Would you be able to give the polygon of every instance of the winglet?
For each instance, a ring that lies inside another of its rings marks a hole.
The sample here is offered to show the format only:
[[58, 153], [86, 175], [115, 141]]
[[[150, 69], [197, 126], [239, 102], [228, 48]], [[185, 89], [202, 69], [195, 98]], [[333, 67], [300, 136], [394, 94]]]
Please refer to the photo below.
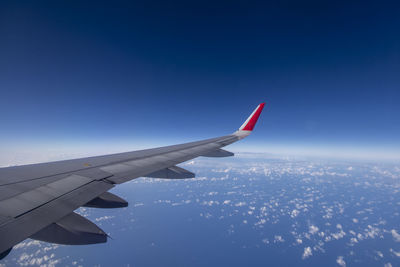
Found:
[[257, 106], [257, 107], [244, 123], [243, 122], [242, 126], [239, 128], [240, 129], [233, 134], [237, 136], [241, 139], [247, 136], [251, 133], [254, 128], [257, 121], [265, 105], [265, 103], [262, 103]]

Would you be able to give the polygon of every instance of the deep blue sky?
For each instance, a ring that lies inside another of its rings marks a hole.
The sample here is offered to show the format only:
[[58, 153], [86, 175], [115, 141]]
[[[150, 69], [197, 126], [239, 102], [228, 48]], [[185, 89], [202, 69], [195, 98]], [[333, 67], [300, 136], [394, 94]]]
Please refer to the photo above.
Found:
[[270, 147], [301, 147], [305, 149], [353, 148], [374, 149], [396, 153], [400, 147], [400, 15], [400, 4], [378, 1], [332, 1], [328, 4], [324, 1], [228, 1], [224, 2], [210, 1], [137, 1], [1, 1], [0, 6], [0, 124], [0, 145], [11, 149], [23, 146], [64, 146], [88, 143], [98, 146], [115, 143], [131, 148], [133, 144], [147, 145], [166, 144], [222, 135], [235, 131], [260, 101], [267, 101], [267, 106], [254, 135], [236, 147], [243, 150], [257, 146], [259, 150], [268, 152]]

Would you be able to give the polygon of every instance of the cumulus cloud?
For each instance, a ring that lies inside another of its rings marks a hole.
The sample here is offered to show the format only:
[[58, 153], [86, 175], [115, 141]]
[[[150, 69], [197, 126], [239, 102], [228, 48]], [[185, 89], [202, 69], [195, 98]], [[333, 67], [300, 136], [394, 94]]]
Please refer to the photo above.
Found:
[[358, 242], [357, 238], [354, 238], [354, 237], [350, 239], [351, 244], [353, 244], [358, 243]]
[[241, 207], [246, 205], [246, 202], [239, 202], [234, 205], [237, 207]]
[[101, 216], [103, 217], [99, 217], [94, 220], [97, 222], [108, 220], [113, 218], [116, 216]]
[[397, 242], [400, 242], [400, 234], [394, 229], [392, 229], [391, 232], [392, 235], [394, 240]]
[[297, 217], [300, 212], [298, 210], [294, 209], [293, 211], [292, 209], [291, 216], [293, 218]]
[[302, 259], [306, 259], [311, 256], [312, 256], [312, 251], [311, 247], [305, 247], [304, 250], [302, 257]]
[[319, 228], [317, 226], [313, 225], [312, 225], [310, 226], [309, 227], [309, 233], [313, 235], [314, 234], [318, 232]]
[[384, 256], [382, 252], [380, 251], [375, 251], [376, 254], [381, 258], [385, 257]]
[[274, 238], [274, 242], [277, 243], [283, 243], [285, 241], [282, 236], [278, 235], [275, 235]]
[[[62, 261], [60, 259], [56, 259], [54, 252], [49, 255], [45, 255], [39, 256], [37, 255], [38, 253], [31, 253], [29, 254], [25, 252], [21, 254], [17, 260], [18, 265], [21, 266], [34, 266], [32, 265], [42, 266], [53, 267]], [[40, 251], [39, 250], [39, 254], [44, 252]]]
[[399, 257], [400, 257], [400, 252], [398, 252], [394, 250], [391, 248], [390, 251], [394, 256]]
[[338, 256], [337, 260], [336, 258], [336, 263], [341, 266], [344, 267], [346, 266], [346, 262], [344, 261], [344, 257], [342, 256]]

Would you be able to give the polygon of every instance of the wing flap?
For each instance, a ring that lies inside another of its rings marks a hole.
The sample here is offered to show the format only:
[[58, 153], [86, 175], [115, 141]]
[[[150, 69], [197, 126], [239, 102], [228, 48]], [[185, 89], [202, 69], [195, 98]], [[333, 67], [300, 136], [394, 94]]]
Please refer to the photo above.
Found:
[[234, 156], [234, 153], [221, 149], [216, 149], [218, 150], [214, 150], [203, 155], [201, 156], [206, 157], [227, 157]]
[[149, 174], [145, 177], [154, 178], [174, 179], [179, 179], [194, 178], [195, 176], [195, 174], [189, 171], [182, 168], [175, 166], [171, 166], [173, 167], [166, 168]]
[[128, 206], [128, 202], [121, 198], [109, 192], [105, 192], [99, 196], [82, 206], [88, 207], [101, 208], [119, 208], [126, 207]]
[[49, 225], [38, 232], [32, 235], [30, 238], [51, 243], [61, 244], [68, 245], [85, 245], [90, 244], [103, 243], [107, 242], [107, 234], [95, 224], [87, 219], [73, 212], [72, 212], [55, 223]]

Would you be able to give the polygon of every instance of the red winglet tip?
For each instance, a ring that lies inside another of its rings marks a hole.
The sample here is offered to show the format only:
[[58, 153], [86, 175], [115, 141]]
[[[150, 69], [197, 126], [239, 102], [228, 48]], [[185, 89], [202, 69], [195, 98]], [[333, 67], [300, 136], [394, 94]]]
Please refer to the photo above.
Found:
[[251, 131], [253, 130], [258, 119], [265, 105], [265, 102], [262, 103], [257, 106], [257, 107], [250, 116], [245, 122], [239, 129], [239, 130], [246, 131]]

